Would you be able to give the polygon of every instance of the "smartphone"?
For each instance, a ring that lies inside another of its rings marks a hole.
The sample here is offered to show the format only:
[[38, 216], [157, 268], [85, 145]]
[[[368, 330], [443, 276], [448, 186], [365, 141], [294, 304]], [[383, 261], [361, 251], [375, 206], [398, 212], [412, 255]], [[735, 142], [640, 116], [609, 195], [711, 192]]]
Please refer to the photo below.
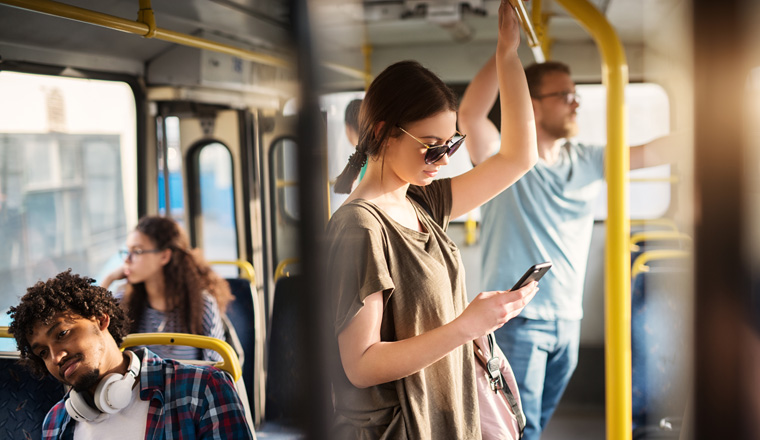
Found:
[[543, 263], [535, 264], [527, 270], [517, 283], [513, 286], [511, 290], [516, 290], [521, 288], [527, 284], [532, 281], [538, 281], [552, 266], [552, 262], [545, 262]]

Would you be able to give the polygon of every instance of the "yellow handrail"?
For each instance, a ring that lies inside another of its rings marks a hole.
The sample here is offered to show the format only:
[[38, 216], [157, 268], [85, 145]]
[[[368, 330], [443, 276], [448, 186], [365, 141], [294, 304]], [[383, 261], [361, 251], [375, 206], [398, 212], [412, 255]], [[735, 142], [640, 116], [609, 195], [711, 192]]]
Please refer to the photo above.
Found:
[[666, 218], [659, 218], [655, 219], [636, 219], [630, 220], [630, 226], [646, 226], [653, 225], [662, 226], [674, 231], [678, 231], [678, 227], [674, 221], [670, 219]]
[[294, 187], [298, 185], [298, 181], [290, 181], [281, 179], [277, 179], [275, 182], [275, 186], [279, 189], [279, 188]]
[[180, 345], [213, 350], [220, 354], [222, 358], [222, 362], [216, 362], [216, 367], [227, 372], [232, 376], [233, 382], [237, 382], [242, 375], [242, 370], [238, 359], [232, 347], [226, 342], [219, 339], [207, 336], [179, 333], [134, 333], [126, 336], [121, 345], [122, 349], [135, 346], [150, 345]]
[[[151, 8], [149, 0], [140, 0], [140, 8], [138, 12], [138, 20], [134, 21], [49, 0], [0, 0], [0, 4], [4, 4], [22, 9], [100, 26], [115, 30], [134, 34], [149, 38], [153, 38], [182, 45], [231, 55], [246, 60], [277, 67], [292, 68], [292, 62], [284, 58], [244, 49], [202, 38], [156, 27], [155, 17]], [[366, 80], [367, 76], [365, 72], [357, 69], [332, 63], [324, 62], [324, 66], [337, 72], [360, 79]]]
[[[140, 0], [140, 8], [138, 12], [138, 19], [134, 21], [50, 0], [0, 0], [0, 4], [4, 4], [27, 10], [99, 26], [148, 38], [152, 38], [186, 46], [223, 53], [247, 60], [271, 66], [291, 68], [293, 63], [287, 59], [245, 49], [194, 36], [157, 27], [155, 16], [148, 0]], [[354, 68], [326, 62], [322, 64], [327, 68], [351, 77], [366, 80], [366, 73]]]
[[[541, 45], [541, 49], [544, 59], [551, 59], [551, 49], [552, 39], [548, 37], [547, 29], [549, 20], [549, 14], [542, 12], [542, 0], [533, 0], [531, 13], [532, 17], [532, 22], [537, 38]], [[534, 50], [534, 52], [534, 58], [536, 55]]]
[[649, 272], [649, 266], [646, 264], [651, 261], [667, 259], [682, 259], [687, 258], [691, 255], [689, 252], [680, 250], [651, 250], [643, 253], [636, 258], [633, 264], [632, 273], [632, 279], [635, 279], [640, 273]]
[[682, 240], [690, 243], [694, 240], [687, 234], [675, 231], [645, 231], [632, 234], [630, 241], [631, 251], [639, 251], [640, 249], [639, 243], [643, 241], [654, 241], [677, 240]]
[[[122, 349], [135, 346], [146, 345], [181, 345], [213, 350], [220, 354], [223, 360], [214, 365], [232, 375], [233, 381], [237, 381], [242, 375], [242, 370], [233, 348], [227, 343], [219, 339], [207, 336], [177, 333], [134, 333], [126, 336], [121, 345]], [[7, 338], [13, 338], [8, 326], [0, 326], [0, 337]]]
[[364, 57], [364, 67], [365, 79], [364, 90], [366, 91], [369, 87], [371, 83], [373, 78], [371, 73], [372, 71], [372, 58], [373, 46], [367, 43], [368, 39], [366, 32], [367, 27], [365, 25], [365, 36], [364, 38], [365, 42], [362, 46], [362, 53]]
[[241, 278], [248, 279], [251, 283], [255, 284], [255, 272], [254, 268], [252, 264], [244, 260], [217, 260], [213, 261], [209, 261], [209, 265], [234, 265], [238, 267], [241, 271]]
[[628, 81], [628, 67], [622, 44], [614, 29], [602, 14], [587, 0], [557, 0], [587, 31], [595, 41], [601, 53], [603, 82], [607, 87], [607, 129], [606, 170], [608, 189], [608, 209], [606, 243], [605, 284], [605, 355], [606, 427], [607, 439], [622, 440], [630, 439], [632, 435], [631, 413], [632, 409], [631, 364], [631, 310], [629, 234], [628, 191], [629, 151], [626, 140], [627, 128], [624, 89]]
[[289, 276], [290, 274], [284, 271], [285, 267], [291, 264], [299, 263], [300, 259], [298, 258], [286, 258], [280, 262], [277, 266], [275, 270], [274, 277], [275, 282], [280, 278], [285, 276]]
[[291, 67], [291, 62], [283, 58], [252, 51], [194, 36], [151, 26], [143, 22], [130, 20], [49, 0], [0, 0], [0, 3], [46, 14], [92, 24], [120, 31], [139, 35], [148, 38], [152, 37], [161, 40], [197, 48], [228, 54], [239, 58], [277, 67]]
[[629, 178], [629, 182], [643, 183], [656, 182], [679, 183], [680, 181], [679, 176], [669, 176], [667, 177], [645, 177]]
[[471, 211], [467, 216], [467, 217], [464, 223], [465, 231], [465, 244], [469, 246], [469, 245], [473, 245], [476, 241], [477, 222], [474, 217]]
[[323, 61], [322, 64], [323, 66], [332, 70], [336, 72], [344, 74], [344, 75], [371, 82], [372, 76], [363, 71], [362, 70], [333, 63]]
[[542, 48], [541, 43], [533, 27], [533, 25], [522, 0], [509, 0], [511, 5], [515, 8], [520, 22], [526, 36], [527, 42], [533, 53], [536, 62], [541, 63], [546, 61]]

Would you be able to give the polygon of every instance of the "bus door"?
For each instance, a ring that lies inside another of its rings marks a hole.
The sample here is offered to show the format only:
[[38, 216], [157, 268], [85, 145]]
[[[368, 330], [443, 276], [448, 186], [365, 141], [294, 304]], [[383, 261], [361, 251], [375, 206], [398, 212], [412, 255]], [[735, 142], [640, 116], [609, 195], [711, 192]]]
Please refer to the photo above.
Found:
[[[264, 342], [266, 338], [265, 287], [271, 271], [264, 268], [264, 255], [261, 194], [260, 163], [256, 139], [258, 131], [257, 115], [247, 110], [238, 110], [197, 103], [173, 102], [159, 104], [156, 118], [158, 210], [160, 214], [168, 215], [183, 223], [190, 235], [193, 247], [201, 248], [206, 260], [210, 262], [217, 273], [229, 280], [235, 300], [226, 311], [230, 326], [234, 327], [239, 344], [238, 354], [243, 358], [243, 376], [254, 424], [258, 426], [263, 414], [264, 388]], [[253, 277], [248, 274], [246, 262], [253, 265]]]
[[184, 224], [190, 235], [193, 246], [202, 248], [206, 258], [210, 260], [237, 260], [244, 246], [240, 245], [236, 225], [243, 223], [236, 216], [239, 211], [236, 195], [241, 193], [240, 173], [235, 165], [240, 163], [240, 140], [238, 114], [233, 110], [218, 110], [209, 106], [195, 107], [191, 114], [164, 111], [165, 116], [159, 117], [158, 140], [158, 177], [159, 212], [173, 217]]

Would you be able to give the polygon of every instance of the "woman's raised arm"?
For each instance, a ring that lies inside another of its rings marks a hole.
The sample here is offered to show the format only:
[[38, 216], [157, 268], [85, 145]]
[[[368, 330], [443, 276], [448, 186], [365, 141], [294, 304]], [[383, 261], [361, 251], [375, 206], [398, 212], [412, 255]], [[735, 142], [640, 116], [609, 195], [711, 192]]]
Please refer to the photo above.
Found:
[[[501, 138], [499, 152], [484, 160], [472, 170], [452, 179], [452, 218], [457, 217], [483, 204], [515, 182], [531, 168], [537, 160], [536, 132], [532, 105], [523, 68], [517, 53], [519, 42], [519, 25], [515, 10], [507, 0], [502, 0], [499, 12], [499, 36], [496, 53], [494, 57], [499, 90], [501, 113]], [[486, 133], [464, 133], [476, 140], [487, 138]], [[494, 75], [479, 75], [481, 82]], [[476, 82], [475, 87], [485, 86]], [[470, 128], [477, 130], [477, 124]]]

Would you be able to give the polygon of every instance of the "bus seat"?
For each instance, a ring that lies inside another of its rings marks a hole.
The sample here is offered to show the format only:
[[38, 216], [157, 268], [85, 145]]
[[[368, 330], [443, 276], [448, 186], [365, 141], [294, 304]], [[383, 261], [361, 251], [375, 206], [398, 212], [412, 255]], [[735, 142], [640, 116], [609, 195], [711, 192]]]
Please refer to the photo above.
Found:
[[[62, 383], [48, 375], [41, 379], [34, 376], [29, 369], [19, 364], [20, 355], [18, 351], [2, 351], [0, 355], [0, 438], [7, 439], [36, 439], [42, 437], [41, 427], [47, 413], [65, 394], [65, 389]], [[0, 336], [5, 340], [12, 337], [5, 327], [0, 327]]]
[[228, 316], [226, 314], [221, 316], [224, 332], [224, 337], [226, 342], [231, 345], [238, 357], [239, 363], [245, 372], [245, 354], [240, 340], [236, 330]]
[[258, 427], [261, 422], [263, 409], [262, 405], [264, 401], [263, 356], [264, 348], [261, 311], [253, 284], [248, 279], [227, 278], [231, 291], [235, 298], [228, 308], [226, 315], [227, 319], [236, 333], [243, 355], [244, 362], [241, 362], [243, 370], [243, 379], [247, 393], [250, 399], [254, 425]]
[[[256, 280], [254, 267], [250, 262], [243, 260], [217, 260], [208, 262], [212, 265], [231, 265], [237, 267], [239, 271], [239, 278], [226, 278], [235, 300], [228, 306], [225, 319], [225, 333], [228, 340], [237, 351], [243, 371], [243, 382], [251, 404], [249, 408], [252, 415], [254, 426], [259, 427], [262, 419], [265, 389], [264, 374], [264, 362], [265, 316], [256, 287]], [[236, 346], [230, 338], [235, 338], [238, 342]]]
[[266, 388], [266, 398], [265, 427], [272, 422], [281, 425], [293, 427], [296, 422], [296, 413], [298, 406], [297, 397], [303, 383], [307, 378], [306, 369], [297, 363], [303, 359], [298, 352], [300, 348], [298, 309], [299, 292], [302, 286], [302, 278], [298, 276], [280, 278], [276, 283], [273, 304], [269, 342], [268, 361]]
[[632, 234], [630, 239], [631, 261], [632, 265], [636, 258], [646, 251], [663, 249], [690, 251], [693, 247], [693, 239], [687, 234], [676, 231], [666, 230], [651, 231], [637, 232]]
[[688, 385], [688, 353], [683, 352], [688, 349], [689, 322], [688, 295], [689, 253], [682, 251], [655, 250], [642, 253], [634, 263], [631, 298], [632, 405], [632, 425], [634, 429], [634, 439], [653, 439], [678, 438], [678, 429], [673, 428], [674, 424], [670, 422], [668, 430], [660, 427], [663, 419], [678, 420], [685, 414]]
[[286, 258], [279, 262], [274, 271], [274, 276], [275, 282], [281, 278], [286, 277], [290, 277], [292, 272], [284, 270], [292, 266], [296, 266], [300, 264], [300, 258]]
[[247, 421], [254, 439], [256, 438], [255, 430], [248, 397], [242, 377], [242, 369], [234, 349], [229, 343], [213, 337], [199, 335], [179, 333], [134, 333], [126, 336], [121, 345], [122, 350], [130, 347], [156, 345], [181, 345], [214, 350], [222, 356], [222, 362], [213, 362], [198, 360], [177, 360], [181, 362], [196, 365], [212, 365], [228, 373], [234, 384], [245, 411]]

